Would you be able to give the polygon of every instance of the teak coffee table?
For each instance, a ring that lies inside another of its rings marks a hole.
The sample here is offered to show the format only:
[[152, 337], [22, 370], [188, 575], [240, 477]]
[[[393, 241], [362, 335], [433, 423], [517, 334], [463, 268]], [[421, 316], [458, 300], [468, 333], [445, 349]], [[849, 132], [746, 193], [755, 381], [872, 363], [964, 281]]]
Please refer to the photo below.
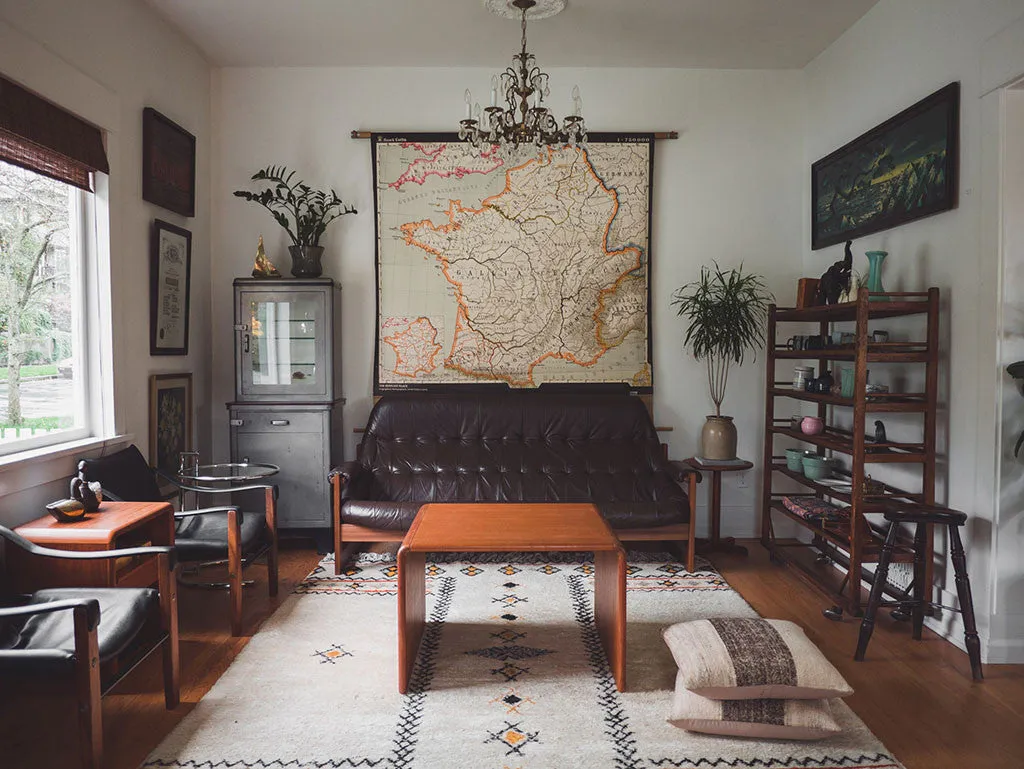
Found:
[[626, 586], [627, 563], [624, 548], [593, 504], [431, 503], [421, 507], [398, 552], [398, 624], [399, 692], [407, 692], [426, 622], [425, 579], [426, 554], [432, 552], [522, 552], [577, 551], [594, 553], [594, 608], [595, 620], [617, 688], [623, 692], [625, 685]]

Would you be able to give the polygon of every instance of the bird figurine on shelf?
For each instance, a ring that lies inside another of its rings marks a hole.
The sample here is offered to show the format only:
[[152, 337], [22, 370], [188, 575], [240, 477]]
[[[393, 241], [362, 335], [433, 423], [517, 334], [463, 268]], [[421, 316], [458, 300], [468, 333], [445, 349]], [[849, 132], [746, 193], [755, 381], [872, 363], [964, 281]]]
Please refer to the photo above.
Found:
[[876, 420], [874, 424], [875, 426], [875, 442], [884, 444], [888, 442], [884, 423], [880, 420]]
[[260, 235], [254, 265], [252, 272], [252, 277], [257, 278], [280, 278], [281, 274], [265, 254], [262, 235]]

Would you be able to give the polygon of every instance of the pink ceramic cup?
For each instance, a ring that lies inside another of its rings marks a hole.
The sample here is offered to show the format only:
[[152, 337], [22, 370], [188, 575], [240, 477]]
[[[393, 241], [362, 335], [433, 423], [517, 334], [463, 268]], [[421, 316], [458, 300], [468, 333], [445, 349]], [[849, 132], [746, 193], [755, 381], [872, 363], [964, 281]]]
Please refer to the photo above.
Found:
[[811, 435], [816, 435], [822, 432], [824, 427], [822, 419], [812, 416], [805, 416], [801, 422], [801, 430], [804, 434]]

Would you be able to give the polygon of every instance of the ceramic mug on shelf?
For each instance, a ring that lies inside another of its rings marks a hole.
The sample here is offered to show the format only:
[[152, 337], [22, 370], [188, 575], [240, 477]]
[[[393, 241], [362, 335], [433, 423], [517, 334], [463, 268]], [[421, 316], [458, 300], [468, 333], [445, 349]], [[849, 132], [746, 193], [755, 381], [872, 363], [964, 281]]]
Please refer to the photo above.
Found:
[[813, 416], [805, 416], [801, 423], [801, 431], [807, 435], [817, 435], [823, 432], [824, 428], [824, 424], [821, 418]]

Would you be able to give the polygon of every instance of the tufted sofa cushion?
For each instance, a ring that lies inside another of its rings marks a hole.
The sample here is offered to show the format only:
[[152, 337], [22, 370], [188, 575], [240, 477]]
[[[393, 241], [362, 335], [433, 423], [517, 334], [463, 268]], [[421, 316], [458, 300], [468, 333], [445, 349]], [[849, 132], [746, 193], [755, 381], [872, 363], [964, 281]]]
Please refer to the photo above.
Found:
[[407, 529], [420, 505], [429, 502], [593, 502], [616, 528], [643, 528], [688, 521], [688, 500], [663, 452], [645, 405], [630, 395], [567, 395], [530, 392], [470, 395], [401, 394], [384, 396], [373, 409], [362, 442], [359, 462], [352, 468], [343, 493], [342, 521], [383, 529]]

